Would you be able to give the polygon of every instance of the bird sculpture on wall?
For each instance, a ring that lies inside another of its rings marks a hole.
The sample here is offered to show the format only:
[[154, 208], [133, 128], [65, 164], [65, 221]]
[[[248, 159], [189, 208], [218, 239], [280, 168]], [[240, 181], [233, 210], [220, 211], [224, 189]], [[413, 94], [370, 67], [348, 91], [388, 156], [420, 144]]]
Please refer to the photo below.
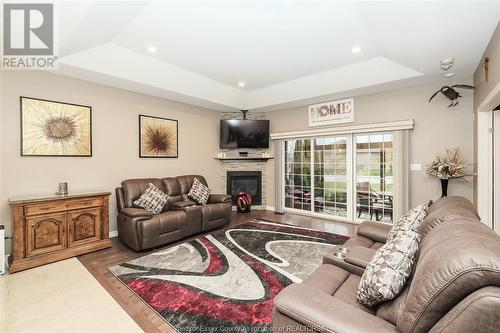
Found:
[[458, 99], [462, 97], [460, 94], [455, 88], [464, 89], [468, 89], [473, 90], [474, 88], [473, 86], [462, 84], [455, 84], [457, 85], [447, 86], [443, 86], [430, 97], [429, 102], [430, 103], [433, 98], [439, 93], [440, 93], [451, 101], [450, 105], [448, 105], [448, 108], [454, 107], [458, 105], [460, 100]]

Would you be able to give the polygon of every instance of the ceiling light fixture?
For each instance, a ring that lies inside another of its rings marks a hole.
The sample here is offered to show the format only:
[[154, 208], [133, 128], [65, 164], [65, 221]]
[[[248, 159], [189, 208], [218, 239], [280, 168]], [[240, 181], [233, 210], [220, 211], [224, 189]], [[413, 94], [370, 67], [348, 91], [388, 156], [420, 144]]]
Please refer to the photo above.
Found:
[[147, 49], [149, 52], [153, 53], [157, 53], [158, 51], [158, 49], [154, 46], [150, 45], [152, 46], [148, 46]]
[[362, 49], [361, 46], [353, 46], [351, 49], [351, 53], [355, 54], [360, 53]]
[[239, 83], [238, 81], [238, 86], [242, 88], [245, 87], [246, 83], [241, 81]]

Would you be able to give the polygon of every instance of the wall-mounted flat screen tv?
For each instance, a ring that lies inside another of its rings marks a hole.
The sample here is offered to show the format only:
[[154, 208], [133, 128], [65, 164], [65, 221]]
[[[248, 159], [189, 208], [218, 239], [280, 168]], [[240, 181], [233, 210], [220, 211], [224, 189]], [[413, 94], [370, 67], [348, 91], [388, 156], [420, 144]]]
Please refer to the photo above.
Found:
[[269, 148], [269, 120], [239, 120], [232, 119], [228, 120], [220, 120], [220, 148], [228, 149], [229, 148]]

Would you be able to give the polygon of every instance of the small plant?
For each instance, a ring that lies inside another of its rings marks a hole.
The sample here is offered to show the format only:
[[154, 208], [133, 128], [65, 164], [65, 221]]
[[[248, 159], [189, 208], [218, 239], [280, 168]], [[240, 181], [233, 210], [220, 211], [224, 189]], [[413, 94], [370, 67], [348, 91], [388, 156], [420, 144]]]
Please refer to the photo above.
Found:
[[437, 154], [435, 160], [427, 167], [426, 172], [427, 176], [435, 177], [444, 180], [461, 178], [473, 175], [466, 172], [466, 168], [470, 166], [465, 160], [460, 151], [458, 147], [454, 149], [445, 149], [445, 152]]

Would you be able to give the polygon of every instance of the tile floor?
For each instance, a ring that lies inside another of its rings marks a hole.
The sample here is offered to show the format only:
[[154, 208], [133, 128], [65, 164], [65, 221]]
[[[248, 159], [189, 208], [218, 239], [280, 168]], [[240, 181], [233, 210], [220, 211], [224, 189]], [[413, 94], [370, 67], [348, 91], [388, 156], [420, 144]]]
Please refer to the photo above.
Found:
[[69, 332], [102, 333], [118, 332], [123, 333], [144, 332], [134, 321], [93, 277], [83, 265], [75, 258], [69, 259], [17, 273], [0, 276], [0, 332], [5, 333], [46, 333]]

